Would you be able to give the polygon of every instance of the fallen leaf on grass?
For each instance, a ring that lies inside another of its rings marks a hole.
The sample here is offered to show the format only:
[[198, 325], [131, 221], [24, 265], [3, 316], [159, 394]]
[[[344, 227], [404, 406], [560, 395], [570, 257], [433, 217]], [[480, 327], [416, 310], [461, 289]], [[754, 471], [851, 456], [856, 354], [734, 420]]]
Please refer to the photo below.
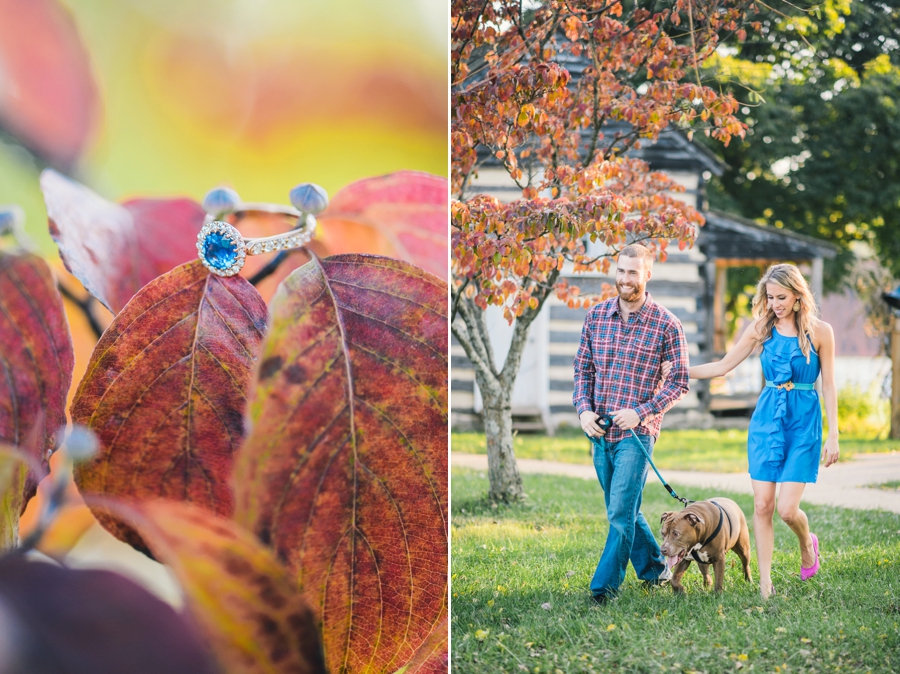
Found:
[[[71, 407], [72, 418], [95, 432], [102, 446], [95, 459], [76, 468], [75, 479], [81, 493], [140, 500], [163, 498], [189, 501], [227, 517], [233, 510], [233, 496], [229, 485], [234, 451], [244, 438], [243, 415], [252, 369], [265, 326], [266, 308], [253, 287], [241, 277], [222, 278], [208, 273], [198, 260], [167, 273], [145, 286], [115, 319], [97, 345]], [[137, 548], [144, 549], [139, 538], [130, 529], [101, 512], [94, 512], [101, 524], [115, 536]]]
[[405, 664], [446, 615], [447, 569], [447, 288], [445, 282], [403, 262], [372, 256], [344, 255], [311, 262], [288, 277], [271, 302], [271, 325], [259, 357], [255, 391], [248, 407], [252, 429], [238, 455], [235, 471], [236, 518], [272, 547], [294, 572], [307, 599], [322, 619], [326, 660], [331, 671], [395, 671]]

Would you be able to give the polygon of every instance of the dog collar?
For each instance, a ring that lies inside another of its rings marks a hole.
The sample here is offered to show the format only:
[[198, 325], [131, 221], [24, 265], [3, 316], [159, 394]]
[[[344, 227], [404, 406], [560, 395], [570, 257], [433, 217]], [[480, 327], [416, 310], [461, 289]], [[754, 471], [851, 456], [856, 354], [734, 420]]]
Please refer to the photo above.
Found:
[[711, 541], [715, 539], [722, 529], [723, 519], [728, 519], [729, 539], [732, 528], [730, 517], [720, 504], [714, 501], [709, 501], [712, 503], [719, 509], [719, 519], [716, 527], [712, 534], [699, 546], [695, 546], [691, 551], [691, 557], [699, 563], [705, 563], [698, 557], [697, 552], [708, 545]]

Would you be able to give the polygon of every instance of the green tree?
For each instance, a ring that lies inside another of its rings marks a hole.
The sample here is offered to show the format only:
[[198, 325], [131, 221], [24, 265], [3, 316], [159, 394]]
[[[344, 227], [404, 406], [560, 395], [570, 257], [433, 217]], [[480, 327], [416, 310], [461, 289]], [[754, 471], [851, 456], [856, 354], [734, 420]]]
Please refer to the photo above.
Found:
[[826, 275], [826, 285], [833, 288], [841, 282], [853, 259], [850, 243], [865, 240], [875, 249], [881, 262], [896, 275], [900, 273], [900, 110], [900, 4], [895, 0], [884, 2], [831, 0], [807, 12], [789, 6], [784, 14], [763, 20], [760, 33], [727, 54], [718, 53], [708, 64], [724, 87], [745, 103], [737, 114], [748, 127], [747, 135], [726, 147], [716, 146], [730, 168], [710, 187], [711, 204], [837, 243], [844, 249]]

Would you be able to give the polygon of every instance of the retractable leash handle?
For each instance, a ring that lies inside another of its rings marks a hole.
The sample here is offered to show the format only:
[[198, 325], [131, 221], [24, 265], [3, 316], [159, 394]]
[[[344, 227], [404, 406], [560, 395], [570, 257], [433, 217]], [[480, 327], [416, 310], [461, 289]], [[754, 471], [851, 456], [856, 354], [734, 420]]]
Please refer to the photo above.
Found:
[[[685, 506], [695, 502], [695, 501], [678, 496], [674, 489], [664, 479], [654, 464], [650, 455], [640, 438], [632, 428], [630, 432], [637, 442], [645, 455], [649, 464], [664, 487], [672, 497], [680, 502]], [[597, 421], [598, 425], [606, 431], [610, 429], [613, 423], [611, 415], [601, 415]]]

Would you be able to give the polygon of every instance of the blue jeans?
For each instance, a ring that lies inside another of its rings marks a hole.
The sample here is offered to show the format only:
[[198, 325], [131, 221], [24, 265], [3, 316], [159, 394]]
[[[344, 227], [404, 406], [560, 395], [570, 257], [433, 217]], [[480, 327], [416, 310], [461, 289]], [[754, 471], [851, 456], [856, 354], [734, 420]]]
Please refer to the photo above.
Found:
[[[590, 585], [592, 594], [614, 595], [624, 580], [629, 558], [640, 580], [656, 581], [665, 568], [665, 563], [658, 544], [644, 516], [640, 511], [643, 491], [649, 468], [646, 457], [634, 436], [630, 435], [618, 442], [610, 443], [603, 438], [592, 438], [594, 466], [603, 491], [610, 528], [604, 549]], [[640, 435], [641, 440], [651, 456], [655, 437]]]

